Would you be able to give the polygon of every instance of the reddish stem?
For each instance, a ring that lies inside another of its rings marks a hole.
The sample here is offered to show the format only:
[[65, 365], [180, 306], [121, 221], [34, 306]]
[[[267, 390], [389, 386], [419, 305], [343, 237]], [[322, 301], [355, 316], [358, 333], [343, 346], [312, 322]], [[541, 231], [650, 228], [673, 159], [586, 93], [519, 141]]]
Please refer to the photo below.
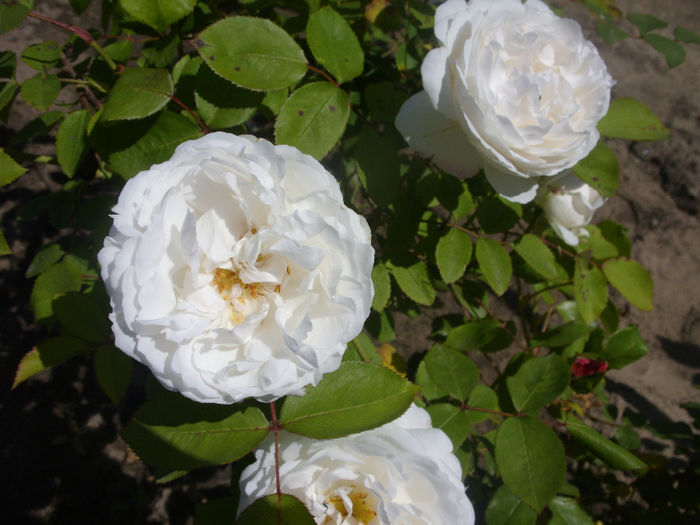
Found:
[[27, 16], [55, 25], [73, 33], [77, 36], [85, 41], [86, 43], [91, 44], [93, 41], [91, 34], [86, 30], [80, 27], [74, 25], [70, 25], [44, 16], [38, 13], [34, 12], [30, 12]]
[[281, 497], [282, 493], [281, 489], [280, 472], [279, 440], [279, 431], [281, 428], [277, 420], [276, 407], [274, 402], [270, 402], [270, 408], [272, 421], [272, 425], [271, 429], [274, 433], [275, 441], [275, 463], [276, 485], [276, 491], [278, 499], [278, 502], [281, 506]]
[[206, 124], [199, 118], [193, 110], [192, 110], [175, 96], [169, 94], [170, 99], [177, 104], [187, 111], [196, 121], [201, 128], [204, 133], [206, 134], [210, 132], [210, 130]]

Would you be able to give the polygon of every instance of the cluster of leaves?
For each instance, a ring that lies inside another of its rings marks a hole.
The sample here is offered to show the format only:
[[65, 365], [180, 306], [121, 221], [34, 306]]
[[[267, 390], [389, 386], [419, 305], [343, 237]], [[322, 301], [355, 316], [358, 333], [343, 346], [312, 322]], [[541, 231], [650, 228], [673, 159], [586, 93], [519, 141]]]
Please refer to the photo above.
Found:
[[[653, 285], [645, 269], [630, 257], [630, 244], [623, 227], [609, 220], [588, 228], [589, 236], [573, 249], [561, 243], [534, 205], [522, 206], [499, 198], [481, 175], [460, 181], [410, 152], [392, 123], [403, 100], [420, 89], [420, 64], [431, 45], [434, 8], [416, 0], [403, 2], [290, 0], [286, 2], [198, 0], [102, 0], [102, 31], [84, 29], [31, 12], [32, 0], [0, 2], [0, 32], [9, 31], [29, 16], [66, 29], [66, 42], [44, 41], [25, 48], [20, 60], [38, 72], [19, 86], [15, 79], [16, 55], [7, 51], [0, 53], [0, 116], [6, 116], [17, 95], [42, 113], [0, 149], [0, 183], [7, 184], [27, 171], [18, 163], [49, 162], [61, 168], [62, 191], [41, 196], [23, 207], [19, 218], [27, 221], [46, 213], [58, 240], [38, 250], [26, 273], [35, 279], [31, 302], [37, 321], [57, 333], [34, 348], [19, 364], [15, 385], [78, 354], [92, 352], [97, 380], [116, 405], [130, 388], [133, 363], [113, 346], [107, 320], [108, 300], [98, 277], [96, 255], [109, 228], [108, 211], [125, 179], [170, 157], [177, 144], [213, 130], [253, 133], [320, 158], [339, 179], [346, 196], [369, 220], [378, 257], [372, 275], [376, 292], [365, 332], [349, 345], [342, 366], [300, 397], [289, 397], [274, 407], [250, 403], [228, 406], [201, 405], [149, 383], [146, 401], [121, 432], [128, 445], [167, 482], [193, 469], [241, 460], [278, 428], [318, 439], [338, 437], [378, 426], [398, 416], [414, 401], [426, 407], [434, 424], [451, 438], [469, 486], [469, 495], [488, 524], [531, 523], [548, 518], [549, 523], [593, 523], [579, 501], [591, 506], [589, 476], [610, 476], [618, 469], [636, 476], [648, 467], [631, 449], [636, 449], [631, 422], [612, 441], [589, 425], [593, 398], [605, 404], [604, 371], [572, 376], [572, 366], [581, 356], [619, 370], [649, 352], [636, 327], [621, 325], [616, 292], [638, 309], [651, 310]], [[633, 99], [616, 99], [598, 126], [603, 137], [660, 141], [670, 134], [649, 109]], [[396, 312], [417, 318], [444, 304], [458, 312], [434, 319], [430, 348], [405, 362], [394, 347]], [[573, 171], [607, 198], [617, 191], [619, 166], [603, 140]], [[262, 498], [238, 522], [278, 523], [269, 516], [285, 516], [301, 524], [311, 519], [295, 499]], [[57, 128], [55, 156], [35, 155], [22, 145]], [[200, 524], [230, 513], [237, 499], [235, 485], [230, 499], [200, 508]], [[661, 26], [630, 15], [652, 46], [661, 36], [648, 32]], [[611, 2], [589, 1], [601, 16], [610, 16]], [[89, 7], [90, 0], [70, 0], [77, 13]], [[685, 30], [677, 31], [677, 40], [691, 38]], [[513, 313], [500, 318], [505, 304]], [[2, 254], [10, 248], [0, 237]]]

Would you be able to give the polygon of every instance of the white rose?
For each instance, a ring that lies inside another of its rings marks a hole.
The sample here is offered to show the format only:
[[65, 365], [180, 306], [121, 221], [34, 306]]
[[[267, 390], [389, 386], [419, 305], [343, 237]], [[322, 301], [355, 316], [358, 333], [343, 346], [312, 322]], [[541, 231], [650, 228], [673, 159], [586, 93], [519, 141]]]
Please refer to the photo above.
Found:
[[587, 236], [589, 232], [583, 227], [589, 224], [596, 210], [603, 205], [605, 201], [595, 189], [586, 184], [573, 174], [569, 174], [554, 180], [546, 187], [541, 189], [538, 202], [544, 211], [546, 217], [555, 232], [568, 244], [574, 246], [578, 244], [580, 236]]
[[[318, 524], [353, 525], [474, 525], [474, 512], [461, 479], [461, 466], [452, 452], [452, 445], [448, 437], [440, 430], [432, 428], [429, 414], [424, 410], [413, 405], [400, 418], [378, 428], [332, 440], [315, 440], [280, 431], [280, 475], [282, 492], [295, 496], [305, 504]], [[276, 492], [274, 440], [270, 438], [255, 452], [256, 460], [243, 471], [240, 482], [241, 498], [239, 513], [256, 499]]]
[[301, 394], [305, 385], [317, 383], [323, 374], [337, 369], [347, 343], [359, 333], [368, 315], [373, 294], [371, 276], [373, 254], [367, 222], [344, 205], [338, 183], [316, 160], [289, 146], [275, 146], [265, 140], [219, 132], [179, 145], [171, 159], [142, 172], [127, 182], [113, 211], [114, 224], [98, 256], [113, 311], [111, 318], [116, 346], [150, 368], [163, 385], [199, 402], [232, 403], [251, 396], [265, 402], [290, 394]]
[[462, 176], [472, 174], [477, 170], [474, 148], [481, 154], [486, 177], [497, 192], [510, 200], [525, 203], [535, 198], [540, 176], [554, 176], [575, 164], [593, 149], [600, 137], [595, 125], [607, 113], [613, 81], [595, 47], [583, 38], [580, 27], [575, 21], [559, 18], [539, 0], [470, 0], [449, 0], [436, 9], [435, 34], [441, 46], [430, 51], [423, 62], [421, 72], [425, 91], [409, 99], [397, 115], [396, 126], [415, 150], [434, 159], [443, 169]]

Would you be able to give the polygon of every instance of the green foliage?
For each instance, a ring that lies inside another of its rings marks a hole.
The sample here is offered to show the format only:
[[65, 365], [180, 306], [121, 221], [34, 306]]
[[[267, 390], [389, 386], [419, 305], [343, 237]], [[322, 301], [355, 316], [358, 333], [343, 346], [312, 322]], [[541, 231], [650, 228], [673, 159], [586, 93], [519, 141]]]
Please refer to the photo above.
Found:
[[45, 71], [55, 66], [60, 62], [61, 56], [61, 50], [59, 44], [54, 41], [44, 41], [42, 43], [31, 45], [23, 51], [21, 57], [25, 64], [39, 71]]
[[480, 238], [476, 244], [476, 258], [480, 269], [483, 273], [486, 281], [493, 290], [499, 296], [503, 294], [509, 286], [512, 274], [512, 267], [510, 255], [501, 244], [494, 240], [486, 238]]
[[173, 85], [172, 80], [167, 70], [161, 69], [132, 68], [124, 71], [112, 89], [104, 107], [101, 117], [103, 121], [111, 121], [139, 119], [149, 116], [161, 110], [169, 101], [173, 93]]
[[306, 35], [308, 44], [314, 56], [320, 64], [330, 72], [340, 84], [359, 76], [363, 72], [364, 54], [358, 40], [347, 21], [330, 7], [326, 6], [312, 13], [307, 24]]
[[14, 389], [21, 383], [39, 372], [51, 367], [59, 364], [77, 355], [84, 353], [90, 349], [82, 340], [69, 336], [56, 336], [45, 340], [40, 343], [24, 356], [18, 365], [12, 387]]
[[423, 361], [426, 367], [427, 372], [433, 382], [450, 395], [460, 401], [466, 401], [474, 389], [478, 381], [479, 373], [475, 363], [469, 358], [458, 352], [441, 345], [437, 345], [428, 352]]
[[609, 147], [602, 142], [599, 142], [589, 155], [577, 163], [572, 170], [580, 179], [597, 190], [602, 197], [612, 197], [617, 191], [619, 184], [619, 167], [617, 159], [615, 155]]
[[676, 42], [663, 36], [652, 33], [644, 33], [643, 38], [653, 47], [663, 55], [669, 68], [673, 68], [679, 65], [684, 61], [686, 56], [684, 48]]
[[602, 135], [608, 137], [632, 140], [647, 140], [652, 141], [669, 139], [671, 133], [652, 112], [647, 106], [632, 98], [623, 97], [613, 100], [605, 117], [599, 121], [598, 128]]
[[556, 494], [563, 483], [566, 463], [563, 445], [552, 429], [543, 423], [531, 417], [509, 418], [502, 423], [497, 433], [495, 445], [497, 463], [504, 482], [510, 491], [538, 512], [547, 505]]
[[244, 511], [235, 522], [236, 525], [282, 525], [286, 524], [303, 525], [313, 525], [315, 522], [302, 502], [293, 496], [284, 494], [279, 497], [275, 495], [266, 496], [255, 501], [248, 507]]
[[0, 147], [0, 186], [3, 186], [12, 182], [28, 170], [21, 166], [9, 155]]
[[512, 398], [513, 404], [519, 412], [531, 412], [553, 401], [562, 394], [569, 383], [569, 365], [557, 354], [552, 353], [544, 357], [534, 357], [524, 363], [515, 375], [507, 378], [507, 386]]
[[87, 129], [91, 116], [89, 110], [80, 110], [69, 114], [64, 118], [59, 127], [56, 138], [56, 148], [58, 161], [64, 173], [69, 177], [73, 177], [88, 151]]
[[172, 469], [189, 469], [232, 462], [243, 456], [260, 444], [267, 434], [269, 423], [259, 408], [237, 405], [230, 406], [198, 403], [185, 398], [182, 394], [160, 390], [139, 409], [131, 421], [122, 431], [122, 436], [134, 452], [143, 460], [154, 466]]
[[[303, 77], [307, 70], [307, 64], [303, 51], [285, 31], [268, 20], [248, 17], [233, 17], [224, 19], [206, 28], [194, 42], [201, 56], [214, 71], [224, 78], [242, 87], [258, 90], [276, 90], [293, 85]], [[230, 35], [236, 35], [235, 39]]]
[[620, 258], [610, 260], [604, 263], [602, 268], [606, 278], [631, 304], [642, 310], [648, 311], [653, 308], [652, 302], [653, 294], [653, 282], [645, 268], [635, 261]]
[[349, 103], [346, 93], [329, 82], [316, 82], [305, 85], [292, 93], [280, 110], [275, 129], [277, 143], [293, 145], [303, 152], [309, 154], [318, 159], [323, 158], [343, 134], [349, 114]]
[[123, 399], [127, 391], [132, 378], [133, 366], [133, 360], [128, 356], [112, 345], [105, 345], [100, 347], [95, 351], [94, 358], [94, 367], [97, 380], [101, 388], [115, 405], [119, 405]]
[[489, 503], [486, 513], [486, 525], [535, 525], [537, 517], [537, 512], [512, 493], [504, 484], [497, 489]]
[[435, 256], [442, 280], [448, 284], [454, 282], [462, 276], [471, 258], [473, 247], [470, 237], [462, 231], [453, 228], [440, 238], [436, 247]]
[[323, 439], [339, 437], [378, 426], [394, 419], [406, 410], [419, 389], [387, 368], [375, 364], [349, 361], [342, 364], [338, 370], [325, 375], [316, 387], [308, 387], [305, 395], [301, 397], [290, 396], [286, 398], [281, 410], [280, 419], [281, 423], [287, 431], [315, 438]]
[[168, 26], [184, 17], [194, 9], [197, 0], [169, 0], [166, 2], [159, 0], [119, 0], [119, 4], [128, 15], [162, 33]]
[[26, 102], [38, 110], [45, 111], [50, 107], [58, 95], [61, 89], [61, 84], [57, 75], [53, 74], [46, 74], [42, 72], [24, 81], [21, 86], [21, 92], [22, 96]]

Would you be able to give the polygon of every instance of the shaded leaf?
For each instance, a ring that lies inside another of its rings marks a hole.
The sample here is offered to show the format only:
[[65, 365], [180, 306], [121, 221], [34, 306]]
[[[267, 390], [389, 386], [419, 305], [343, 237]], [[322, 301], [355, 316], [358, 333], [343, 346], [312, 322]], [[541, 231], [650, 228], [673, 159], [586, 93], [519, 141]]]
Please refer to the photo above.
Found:
[[435, 296], [435, 291], [429, 277], [427, 267], [424, 262], [413, 259], [408, 259], [405, 261], [396, 262], [392, 261], [386, 265], [402, 291], [412, 300], [420, 304], [428, 306], [433, 303]]
[[598, 357], [603, 360], [608, 362], [608, 365], [612, 368], [620, 369], [648, 354], [649, 350], [637, 327], [635, 326], [629, 326], [620, 330], [611, 336], [602, 352], [599, 353]]
[[101, 388], [115, 405], [119, 405], [127, 392], [131, 380], [133, 369], [133, 359], [112, 345], [106, 345], [98, 348], [95, 353], [94, 358], [94, 367], [97, 380]]
[[67, 336], [57, 336], [45, 340], [37, 345], [23, 357], [18, 366], [13, 383], [12, 389], [16, 388], [19, 384], [41, 371], [61, 363], [77, 355], [87, 352], [89, 348], [84, 342], [76, 338]]
[[374, 296], [372, 302], [372, 306], [375, 310], [380, 311], [386, 307], [391, 296], [391, 285], [389, 273], [384, 263], [378, 262], [374, 267], [372, 271], [371, 276], [374, 287]]
[[242, 123], [248, 120], [254, 113], [263, 100], [264, 94], [239, 87], [217, 75], [208, 66], [200, 66], [196, 78], [195, 100], [198, 112], [207, 126], [213, 129], [225, 129]]
[[22, 96], [26, 102], [35, 108], [41, 111], [45, 111], [49, 108], [60, 92], [61, 84], [57, 75], [47, 75], [43, 73], [38, 74], [24, 81], [21, 86], [21, 92]]
[[59, 44], [54, 41], [45, 41], [41, 43], [31, 45], [24, 49], [21, 56], [23, 61], [31, 68], [41, 71], [45, 71], [55, 66], [60, 62], [61, 56], [60, 57], [61, 50]]
[[628, 451], [606, 438], [577, 418], [570, 415], [566, 423], [569, 434], [586, 446], [589, 451], [612, 467], [623, 470], [629, 470], [646, 471], [647, 465], [641, 460]]
[[581, 508], [574, 499], [557, 496], [550, 502], [549, 507], [555, 517], [558, 517], [564, 525], [594, 525], [594, 523], [590, 516]]
[[107, 315], [94, 300], [84, 294], [73, 292], [69, 292], [58, 297], [53, 300], [53, 314], [63, 327], [74, 335], [86, 341], [96, 343], [108, 341], [111, 336], [110, 323], [107, 319]]
[[557, 279], [558, 274], [556, 261], [552, 252], [544, 243], [541, 239], [531, 234], [525, 234], [514, 247], [515, 251], [521, 256], [530, 267], [547, 280], [553, 280]]
[[11, 156], [6, 153], [3, 148], [0, 148], [0, 186], [3, 186], [12, 182], [28, 170], [17, 163]]
[[686, 43], [691, 43], [700, 44], [700, 35], [694, 32], [682, 27], [678, 27], [674, 29], [674, 37], [676, 41]]
[[479, 372], [475, 363], [468, 356], [439, 344], [433, 347], [426, 355], [423, 360], [426, 365], [427, 371], [434, 382], [437, 386], [459, 401], [466, 401], [476, 385], [479, 377]]
[[608, 298], [608, 286], [605, 277], [599, 268], [589, 264], [579, 257], [576, 261], [574, 277], [574, 292], [576, 303], [582, 318], [587, 323], [592, 323], [601, 313], [607, 304]]
[[191, 401], [178, 393], [162, 390], [140, 407], [131, 421], [120, 433], [130, 447], [142, 460], [153, 466], [181, 470], [227, 463], [242, 457], [259, 445], [268, 433], [269, 424], [260, 409], [239, 404], [233, 405], [204, 404]]
[[389, 139], [380, 136], [373, 128], [365, 127], [360, 133], [354, 154], [359, 170], [360, 178], [370, 197], [380, 206], [388, 206], [396, 197], [400, 190], [399, 179], [400, 163], [393, 144]]
[[578, 320], [569, 322], [552, 328], [541, 334], [531, 339], [531, 346], [536, 347], [536, 346], [555, 347], [565, 346], [586, 336], [593, 330], [586, 322]]
[[485, 238], [479, 238], [476, 244], [476, 258], [480, 268], [484, 275], [486, 281], [498, 296], [502, 295], [508, 288], [512, 274], [512, 266], [509, 253], [505, 249], [500, 243], [494, 240]]
[[596, 24], [596, 31], [606, 43], [606, 44], [611, 45], [629, 36], [626, 32], [622, 30], [611, 24], [604, 22], [600, 22]]
[[535, 525], [537, 517], [537, 512], [512, 493], [504, 484], [498, 488], [489, 502], [486, 512], [486, 525]]
[[432, 426], [441, 430], [449, 437], [455, 450], [464, 442], [469, 432], [469, 422], [465, 412], [458, 407], [447, 403], [439, 403], [431, 405], [426, 409], [431, 418]]
[[10, 5], [6, 2], [0, 3], [0, 34], [5, 33], [17, 27], [31, 10], [34, 4], [34, 0], [19, 0]]
[[549, 503], [563, 483], [566, 465], [563, 445], [552, 429], [543, 423], [531, 417], [507, 418], [501, 425], [496, 435], [495, 448], [497, 465], [506, 485], [511, 492], [539, 512]]
[[653, 30], [665, 28], [668, 24], [665, 22], [649, 14], [637, 13], [629, 13], [626, 18], [636, 26], [637, 26], [641, 33], [645, 33]]
[[678, 43], [666, 37], [652, 33], [643, 34], [643, 38], [653, 47], [663, 55], [669, 68], [673, 68], [681, 64], [685, 60], [686, 54], [684, 48]]
[[38, 276], [34, 284], [31, 295], [31, 302], [35, 317], [37, 321], [51, 317], [53, 314], [52, 302], [56, 294], [75, 291], [79, 291], [81, 286], [83, 277], [87, 269], [84, 263], [78, 259], [69, 255], [65, 257], [62, 261], [49, 268]]
[[518, 370], [516, 374], [506, 379], [507, 386], [516, 409], [520, 412], [531, 412], [553, 401], [563, 393], [569, 383], [570, 377], [569, 367], [565, 360], [555, 353], [551, 353], [545, 357], [534, 357], [525, 362]]
[[435, 254], [437, 265], [443, 280], [448, 284], [454, 282], [462, 276], [471, 258], [473, 249], [472, 242], [469, 236], [464, 232], [455, 228], [450, 228], [448, 232], [440, 238], [437, 244]]
[[283, 494], [278, 497], [275, 493], [261, 498], [255, 501], [240, 514], [239, 518], [235, 521], [235, 525], [314, 525], [315, 521], [303, 503], [294, 496]]
[[92, 114], [87, 110], [80, 110], [67, 115], [58, 128], [56, 139], [56, 148], [58, 161], [65, 174], [69, 177], [73, 177], [77, 169], [80, 165], [88, 149], [87, 132], [87, 127]]
[[485, 233], [500, 233], [510, 230], [518, 221], [522, 213], [522, 208], [519, 203], [511, 202], [499, 196], [493, 196], [483, 200], [477, 209], [477, 216], [479, 224]]

